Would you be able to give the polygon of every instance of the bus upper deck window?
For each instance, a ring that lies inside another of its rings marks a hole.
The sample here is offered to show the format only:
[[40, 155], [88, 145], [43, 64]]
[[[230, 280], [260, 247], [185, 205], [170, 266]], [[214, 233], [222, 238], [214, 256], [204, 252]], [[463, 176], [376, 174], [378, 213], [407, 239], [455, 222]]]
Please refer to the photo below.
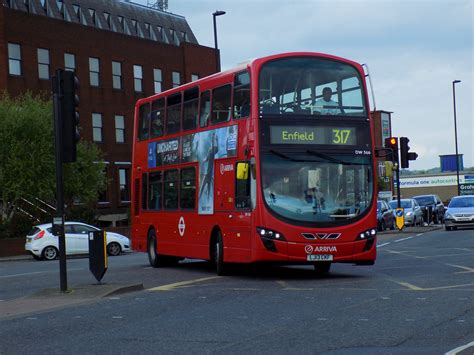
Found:
[[199, 88], [195, 87], [184, 92], [183, 115], [183, 130], [195, 129], [197, 124], [198, 109], [199, 97]]
[[234, 81], [233, 110], [233, 115], [236, 119], [244, 117], [248, 117], [250, 113], [250, 78], [249, 73], [246, 71], [237, 75], [236, 76]]
[[149, 134], [150, 112], [150, 106], [149, 102], [144, 104], [139, 107], [138, 138], [140, 140], [144, 140], [149, 138]]
[[162, 136], [164, 132], [165, 107], [165, 101], [163, 97], [152, 102], [151, 107], [151, 111], [150, 115], [151, 119], [150, 130], [150, 134], [151, 138]]
[[181, 92], [176, 94], [170, 95], [167, 99], [167, 112], [166, 129], [166, 133], [169, 134], [179, 132], [180, 128], [181, 112]]
[[231, 85], [227, 85], [220, 87], [213, 90], [212, 111], [211, 122], [214, 124], [228, 121], [230, 119], [231, 97]]
[[204, 91], [206, 92], [201, 93], [200, 106], [200, 111], [199, 115], [200, 127], [207, 127], [209, 123], [210, 111], [210, 92], [208, 91]]

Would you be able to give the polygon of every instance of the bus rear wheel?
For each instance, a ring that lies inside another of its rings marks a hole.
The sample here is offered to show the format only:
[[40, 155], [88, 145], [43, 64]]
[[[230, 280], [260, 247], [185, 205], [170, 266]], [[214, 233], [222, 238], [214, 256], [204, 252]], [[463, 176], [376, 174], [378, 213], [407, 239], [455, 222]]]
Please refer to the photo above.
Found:
[[151, 229], [148, 234], [147, 243], [147, 250], [149, 262], [151, 266], [156, 268], [157, 267], [163, 266], [163, 256], [159, 255], [157, 251], [157, 242], [156, 233], [154, 229]]
[[317, 262], [315, 263], [314, 264], [314, 268], [315, 272], [319, 275], [323, 275], [328, 273], [331, 267], [331, 262]]

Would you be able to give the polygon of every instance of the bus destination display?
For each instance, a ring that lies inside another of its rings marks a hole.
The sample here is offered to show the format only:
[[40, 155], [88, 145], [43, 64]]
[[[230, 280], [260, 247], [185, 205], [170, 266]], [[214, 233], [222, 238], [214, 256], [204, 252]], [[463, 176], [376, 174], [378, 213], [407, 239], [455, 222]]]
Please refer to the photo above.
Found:
[[330, 145], [342, 145], [353, 146], [357, 145], [356, 132], [356, 127], [334, 127], [296, 126], [270, 126], [270, 144], [295, 144]]

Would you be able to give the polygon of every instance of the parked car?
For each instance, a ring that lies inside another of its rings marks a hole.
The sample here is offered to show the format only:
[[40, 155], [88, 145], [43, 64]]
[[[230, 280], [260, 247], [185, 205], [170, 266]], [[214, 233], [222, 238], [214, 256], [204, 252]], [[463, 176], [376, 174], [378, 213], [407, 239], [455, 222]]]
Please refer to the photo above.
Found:
[[[414, 196], [413, 198], [417, 201], [421, 208], [423, 213], [424, 219], [426, 223], [434, 222], [435, 223], [444, 223], [444, 205], [438, 196], [434, 194], [430, 194], [428, 195], [424, 195]], [[428, 214], [431, 209], [431, 215]]]
[[393, 211], [393, 210], [387, 202], [383, 200], [379, 200], [378, 202], [377, 200], [377, 227], [379, 231], [383, 231], [387, 228], [390, 228], [392, 231], [395, 227], [395, 217]]
[[459, 227], [474, 227], [474, 195], [466, 195], [464, 196], [456, 196], [452, 198], [448, 206], [448, 208], [444, 217], [445, 223], [445, 229], [448, 231], [457, 229]]
[[[59, 254], [59, 248], [58, 237], [52, 234], [52, 223], [34, 226], [31, 231], [27, 234], [26, 239], [25, 250], [31, 254], [35, 259], [54, 260]], [[101, 230], [93, 226], [78, 222], [65, 222], [66, 250], [66, 255], [81, 254], [89, 254], [88, 246], [89, 232], [97, 231]], [[111, 232], [106, 232], [107, 250], [108, 255], [113, 256], [119, 255], [121, 252], [130, 251], [130, 240], [125, 236]]]
[[[423, 214], [421, 208], [418, 203], [415, 199], [409, 198], [411, 199], [401, 199], [401, 206], [404, 210], [405, 225], [412, 226], [423, 225]], [[390, 207], [394, 210], [394, 216], [395, 214], [395, 210], [398, 206], [398, 200], [393, 200], [389, 202]]]

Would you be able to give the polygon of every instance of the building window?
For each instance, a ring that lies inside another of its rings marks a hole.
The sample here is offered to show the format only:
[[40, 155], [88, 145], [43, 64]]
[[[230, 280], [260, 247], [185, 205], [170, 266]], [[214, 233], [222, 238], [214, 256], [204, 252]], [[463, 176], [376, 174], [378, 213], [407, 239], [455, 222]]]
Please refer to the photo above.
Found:
[[50, 59], [49, 58], [49, 50], [45, 49], [38, 48], [37, 51], [38, 65], [38, 69], [39, 79], [44, 79], [49, 80], [50, 77], [49, 72]]
[[142, 77], [143, 79], [142, 72], [142, 66], [138, 65], [134, 65], [133, 67], [134, 77], [134, 84], [135, 92], [141, 92], [143, 91], [142, 86]]
[[107, 28], [111, 29], [111, 26], [110, 13], [105, 12], [103, 13], [107, 26]]
[[90, 80], [90, 85], [93, 86], [99, 86], [100, 82], [99, 76], [100, 72], [100, 63], [99, 58], [95, 58], [91, 57], [89, 59]]
[[192, 74], [191, 77], [191, 81], [195, 81], [199, 79], [199, 75], [195, 74]]
[[56, 0], [56, 3], [58, 10], [61, 14], [64, 19], [64, 7], [63, 0]]
[[95, 14], [95, 10], [93, 9], [89, 9], [89, 13], [91, 16], [92, 22], [94, 25], [95, 26], [101, 28], [100, 26], [100, 22], [98, 21], [97, 20], [97, 16]]
[[12, 75], [21, 75], [21, 48], [19, 44], [9, 43], [8, 42], [8, 47], [9, 69], [9, 74]]
[[128, 178], [129, 173], [129, 169], [119, 169], [119, 178], [120, 198], [121, 202], [128, 202], [130, 201], [129, 180], [129, 176]]
[[172, 86], [173, 88], [177, 87], [181, 84], [180, 73], [178, 72], [172, 72]]
[[103, 125], [102, 120], [102, 114], [98, 113], [92, 113], [92, 117], [93, 137], [93, 141], [96, 142], [101, 142], [103, 141], [102, 132]]
[[176, 31], [171, 29], [170, 32], [172, 44], [178, 45], [179, 47], [180, 42], [177, 34]]
[[125, 32], [124, 20], [123, 16], [117, 16], [119, 23], [120, 23], [122, 32]]
[[[103, 190], [99, 191], [98, 202], [103, 204], [105, 203], [109, 203], [108, 192], [108, 184], [106, 183]], [[105, 167], [103, 171], [104, 176], [106, 177], [106, 181], [108, 181], [107, 176], [107, 167]]]
[[75, 71], [76, 67], [75, 59], [75, 55], [70, 53], [65, 53], [64, 56], [64, 65], [66, 70], [71, 71]]
[[112, 61], [112, 70], [113, 84], [113, 88], [116, 89], [122, 89], [122, 78], [121, 67], [121, 63], [119, 62]]
[[149, 23], [145, 23], [146, 37], [148, 38], [152, 38], [151, 32], [151, 28]]
[[189, 40], [188, 36], [186, 32], [181, 32], [182, 36], [184, 42], [189, 42]]
[[158, 93], [162, 92], [162, 73], [161, 69], [155, 69], [153, 70], [154, 76], [154, 90], [155, 94]]
[[124, 116], [122, 115], [115, 115], [115, 124], [116, 142], [119, 143], [124, 143], [125, 141], [125, 127]]

